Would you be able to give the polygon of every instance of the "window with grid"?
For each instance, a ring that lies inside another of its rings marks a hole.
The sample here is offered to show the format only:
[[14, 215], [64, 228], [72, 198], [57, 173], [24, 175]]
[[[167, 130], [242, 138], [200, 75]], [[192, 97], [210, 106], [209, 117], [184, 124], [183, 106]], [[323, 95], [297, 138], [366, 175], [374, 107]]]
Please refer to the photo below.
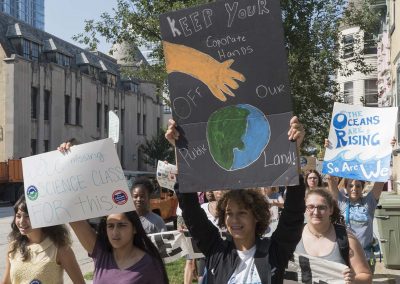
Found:
[[105, 105], [104, 108], [104, 126], [105, 130], [108, 130], [108, 114], [109, 108], [108, 110], [108, 105]]
[[64, 97], [65, 117], [65, 122], [66, 124], [70, 124], [70, 115], [71, 107], [70, 96], [66, 95]]
[[354, 37], [351, 33], [351, 35], [344, 35], [342, 40], [343, 48], [343, 57], [344, 59], [353, 57], [354, 55]]
[[50, 92], [49, 90], [45, 90], [44, 95], [44, 120], [48, 121], [50, 118], [50, 111], [51, 99]]
[[38, 61], [39, 59], [40, 49], [39, 44], [32, 42], [31, 45], [31, 59], [35, 61]]
[[353, 104], [354, 96], [353, 86], [353, 82], [345, 82], [344, 85], [344, 103], [351, 104]]
[[35, 139], [31, 139], [31, 155], [36, 155], [37, 153], [37, 140]]
[[100, 128], [101, 122], [101, 104], [99, 103], [97, 103], [96, 118], [96, 127], [99, 128]]
[[79, 98], [75, 98], [75, 109], [76, 107], [75, 116], [75, 124], [77, 125], [81, 125], [81, 99]]
[[378, 96], [377, 79], [370, 79], [364, 81], [365, 87], [365, 94], [364, 98], [365, 106], [376, 107], [378, 106]]
[[38, 88], [34, 87], [31, 87], [31, 118], [33, 119], [37, 119], [38, 117]]
[[141, 133], [141, 128], [140, 130], [141, 126], [141, 114], [139, 113], [137, 113], [137, 134], [140, 135]]
[[22, 54], [24, 58], [30, 59], [31, 56], [30, 51], [30, 42], [28, 40], [24, 39], [23, 40], [23, 50]]
[[377, 44], [376, 40], [373, 35], [374, 34], [369, 33], [365, 33], [364, 36], [364, 54], [377, 54]]
[[46, 152], [50, 151], [50, 147], [49, 140], [44, 140], [44, 151]]

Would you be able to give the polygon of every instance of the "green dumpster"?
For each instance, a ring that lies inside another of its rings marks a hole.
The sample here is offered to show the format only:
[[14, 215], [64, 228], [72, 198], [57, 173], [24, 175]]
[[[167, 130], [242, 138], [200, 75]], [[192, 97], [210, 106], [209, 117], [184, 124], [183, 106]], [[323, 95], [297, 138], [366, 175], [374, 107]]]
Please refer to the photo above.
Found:
[[394, 194], [382, 194], [377, 208], [375, 212], [375, 216], [377, 223], [380, 239], [381, 244], [381, 248], [383, 255], [383, 259], [385, 267], [391, 269], [400, 269], [400, 255], [399, 251], [400, 247], [400, 195]]

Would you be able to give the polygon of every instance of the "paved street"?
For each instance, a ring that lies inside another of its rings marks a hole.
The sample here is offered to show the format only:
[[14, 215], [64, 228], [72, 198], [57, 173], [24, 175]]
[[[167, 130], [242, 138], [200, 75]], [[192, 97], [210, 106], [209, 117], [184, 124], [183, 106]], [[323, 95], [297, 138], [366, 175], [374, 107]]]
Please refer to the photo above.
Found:
[[[0, 280], [4, 272], [5, 266], [5, 260], [7, 245], [7, 236], [10, 230], [10, 225], [12, 221], [13, 217], [13, 212], [12, 207], [0, 207]], [[374, 276], [374, 283], [392, 283], [390, 284], [400, 283], [400, 270], [394, 270], [386, 269], [383, 264], [378, 262], [376, 268], [376, 272]], [[93, 262], [87, 255], [74, 234], [72, 232], [73, 244], [73, 249], [75, 253], [83, 274], [84, 275], [89, 272], [93, 272]], [[72, 283], [69, 278], [65, 272], [64, 276], [64, 280], [66, 284]], [[87, 283], [91, 283], [91, 281], [87, 281]]]

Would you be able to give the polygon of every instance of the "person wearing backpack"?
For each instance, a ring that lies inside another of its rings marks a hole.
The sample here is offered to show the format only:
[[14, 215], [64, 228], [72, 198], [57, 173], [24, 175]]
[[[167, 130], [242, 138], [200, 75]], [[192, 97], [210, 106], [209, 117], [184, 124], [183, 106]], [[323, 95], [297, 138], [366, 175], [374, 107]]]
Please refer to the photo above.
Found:
[[[227, 240], [222, 240], [219, 231], [208, 219], [205, 212], [200, 207], [196, 193], [179, 193], [179, 185], [175, 187], [186, 225], [201, 252], [205, 255], [207, 272], [204, 278], [207, 284], [260, 283], [264, 284], [275, 283], [283, 283], [283, 275], [289, 260], [292, 255], [297, 244], [300, 240], [304, 219], [305, 203], [298, 200], [304, 200], [305, 188], [304, 179], [300, 176], [300, 185], [288, 187], [285, 204], [277, 228], [270, 238], [261, 238], [270, 222], [269, 204], [259, 190], [243, 189], [229, 191], [218, 201], [217, 208], [218, 224], [220, 228], [226, 228], [228, 233]], [[290, 122], [290, 129], [288, 133], [289, 140], [297, 140], [299, 146], [305, 132], [295, 116]], [[169, 128], [166, 133], [166, 137], [173, 146], [179, 135], [174, 121], [170, 120]]]
[[340, 212], [337, 203], [333, 198], [329, 191], [322, 189], [315, 189], [308, 192], [305, 199], [307, 224], [304, 227], [301, 239], [296, 248], [295, 252], [299, 254], [308, 255], [347, 265], [347, 267], [343, 272], [343, 276], [345, 283], [372, 283], [372, 275], [360, 244], [356, 237], [351, 233], [346, 231], [344, 224], [344, 219]]

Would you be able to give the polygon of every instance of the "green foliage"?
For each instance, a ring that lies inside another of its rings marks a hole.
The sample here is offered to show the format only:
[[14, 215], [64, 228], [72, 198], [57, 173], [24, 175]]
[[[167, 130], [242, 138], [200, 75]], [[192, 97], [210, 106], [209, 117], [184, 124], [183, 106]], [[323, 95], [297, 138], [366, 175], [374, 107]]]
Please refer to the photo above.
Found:
[[[306, 136], [304, 147], [323, 144], [323, 138], [327, 137], [333, 102], [339, 98], [338, 87], [334, 80], [338, 70], [343, 70], [343, 74], [348, 75], [355, 71], [370, 72], [372, 68], [364, 63], [363, 54], [359, 53], [346, 63], [353, 62], [354, 68], [350, 70], [347, 66], [341, 66], [339, 48], [339, 29], [341, 24], [361, 26], [369, 31], [373, 31], [376, 27], [378, 18], [375, 12], [370, 9], [369, 0], [361, 0], [364, 4], [353, 13], [345, 10], [348, 0], [280, 0], [281, 4], [291, 85], [294, 102], [294, 112], [305, 126]], [[201, 0], [118, 0], [118, 5], [112, 15], [105, 13], [101, 15], [101, 20], [97, 22], [91, 20], [87, 21], [84, 33], [78, 35], [74, 38], [94, 49], [98, 41], [96, 37], [98, 34], [106, 38], [109, 42], [118, 43], [128, 42], [132, 46], [146, 46], [153, 50], [151, 57], [155, 63], [151, 65], [141, 65], [139, 69], [130, 71], [129, 75], [155, 82], [158, 86], [159, 94], [167, 91], [165, 67], [161, 41], [158, 16], [163, 13], [212, 1]]]
[[139, 146], [139, 149], [145, 154], [144, 158], [144, 162], [149, 165], [154, 166], [157, 160], [166, 161], [170, 163], [175, 164], [175, 154], [174, 150], [169, 143], [165, 138], [165, 130], [160, 129], [159, 134], [152, 137], [150, 140], [146, 139], [145, 143]]

